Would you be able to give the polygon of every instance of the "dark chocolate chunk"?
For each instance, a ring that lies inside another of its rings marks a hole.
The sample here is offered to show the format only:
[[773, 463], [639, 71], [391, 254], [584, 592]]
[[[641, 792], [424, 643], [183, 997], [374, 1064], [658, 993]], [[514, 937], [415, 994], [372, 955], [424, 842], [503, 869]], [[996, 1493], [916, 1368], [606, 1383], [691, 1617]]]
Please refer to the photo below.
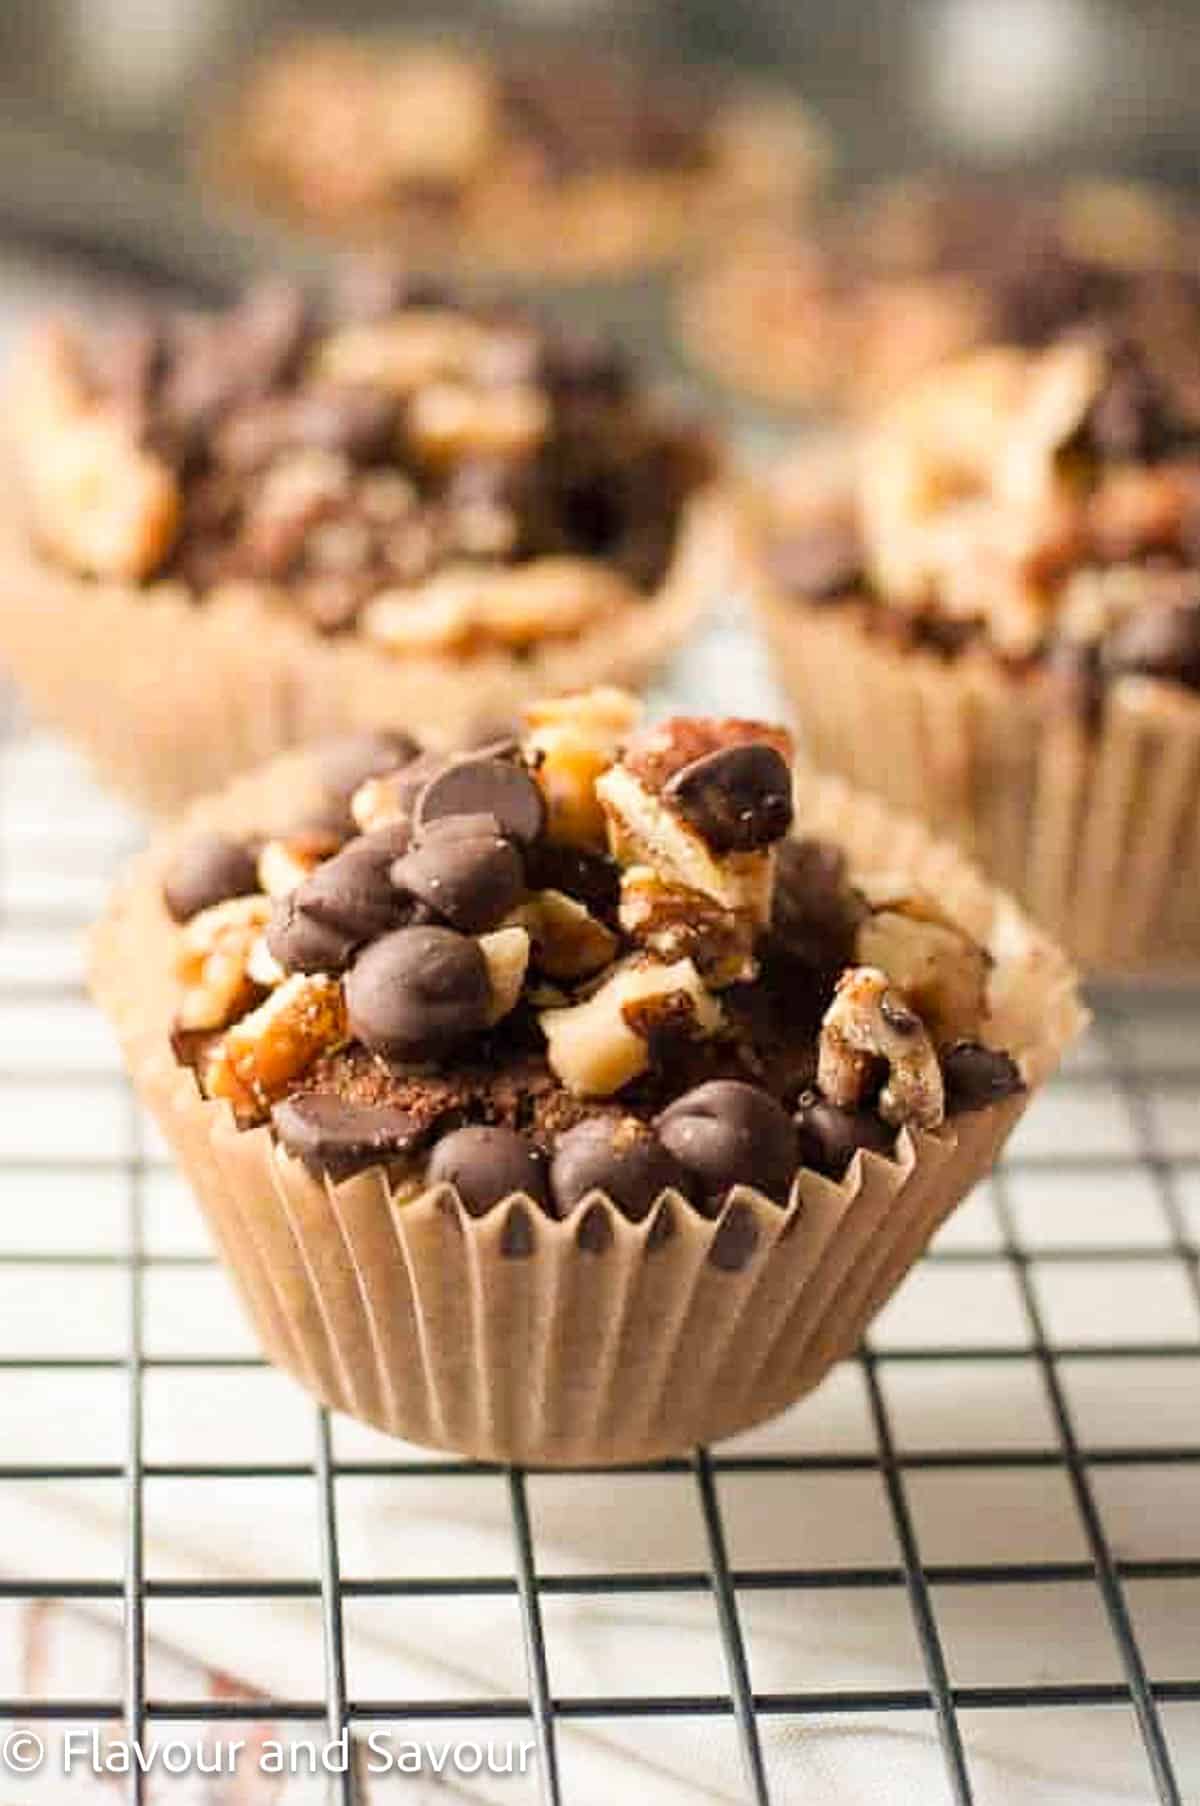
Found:
[[798, 1162], [796, 1130], [786, 1111], [764, 1089], [738, 1080], [712, 1080], [683, 1095], [658, 1117], [656, 1127], [665, 1146], [694, 1179], [710, 1208], [718, 1207], [732, 1185], [747, 1185], [779, 1203], [785, 1203]]
[[964, 1113], [984, 1108], [1024, 1089], [1024, 1084], [1014, 1060], [1005, 1052], [988, 1048], [979, 1043], [963, 1040], [951, 1044], [941, 1052], [941, 1061], [948, 1114]]
[[318, 1092], [297, 1094], [273, 1106], [272, 1121], [283, 1146], [317, 1176], [323, 1173], [338, 1181], [377, 1164], [408, 1158], [428, 1139], [429, 1126], [397, 1106], [351, 1103], [337, 1096]]
[[868, 1150], [890, 1157], [894, 1154], [895, 1132], [871, 1111], [838, 1107], [812, 1091], [801, 1094], [796, 1117], [801, 1165], [831, 1178], [841, 1179], [857, 1151]]
[[1200, 690], [1200, 600], [1171, 606], [1157, 606], [1139, 610], [1111, 632], [1101, 644], [1100, 663], [1104, 676], [1142, 675]]
[[259, 890], [255, 856], [244, 843], [218, 833], [203, 833], [186, 841], [172, 859], [163, 881], [163, 898], [174, 921], [184, 922], [204, 909], [237, 896], [252, 894]]
[[456, 1043], [486, 1027], [491, 1002], [487, 965], [476, 941], [437, 925], [401, 928], [372, 943], [358, 958], [344, 983], [350, 1029], [373, 1051], [402, 1061], [434, 1059], [448, 1052]]
[[348, 801], [359, 787], [371, 777], [381, 776], [408, 765], [416, 758], [420, 750], [416, 741], [402, 730], [390, 730], [381, 728], [327, 741], [318, 750], [318, 773], [322, 783], [331, 796]]
[[845, 855], [835, 844], [814, 839], [788, 839], [780, 844], [777, 854], [771, 909], [771, 933], [786, 951], [818, 972], [837, 972], [852, 960], [857, 922], [861, 911], [847, 880]]
[[418, 799], [415, 815], [417, 827], [423, 829], [432, 821], [450, 815], [490, 814], [496, 817], [504, 833], [528, 845], [538, 839], [545, 827], [546, 811], [541, 791], [523, 766], [504, 758], [473, 757], [456, 760], [444, 768], [426, 786]]
[[408, 831], [404, 824], [394, 824], [353, 839], [277, 904], [267, 931], [268, 949], [287, 971], [341, 971], [360, 947], [399, 926], [411, 917], [411, 901], [394, 887], [389, 876], [392, 864], [407, 847]]
[[687, 765], [673, 775], [664, 787], [663, 798], [676, 808], [717, 854], [760, 849], [781, 839], [790, 829], [793, 813], [790, 770], [778, 751], [765, 742], [749, 742], [717, 750]]
[[522, 858], [513, 843], [501, 834], [494, 816], [476, 816], [450, 816], [431, 822], [413, 847], [391, 867], [391, 882], [396, 888], [419, 899], [438, 916], [463, 933], [479, 934], [497, 926], [522, 898], [526, 887]]
[[642, 1220], [664, 1190], [673, 1189], [688, 1197], [694, 1189], [686, 1172], [649, 1127], [634, 1117], [597, 1116], [584, 1119], [559, 1137], [552, 1158], [550, 1180], [555, 1206], [564, 1217], [588, 1192], [601, 1191], [632, 1221]]
[[455, 1130], [441, 1139], [433, 1149], [427, 1174], [430, 1185], [447, 1183], [454, 1187], [470, 1215], [482, 1215], [500, 1201], [516, 1193], [523, 1193], [545, 1207], [549, 1204], [547, 1165], [545, 1155], [524, 1135], [502, 1126], [471, 1125]]

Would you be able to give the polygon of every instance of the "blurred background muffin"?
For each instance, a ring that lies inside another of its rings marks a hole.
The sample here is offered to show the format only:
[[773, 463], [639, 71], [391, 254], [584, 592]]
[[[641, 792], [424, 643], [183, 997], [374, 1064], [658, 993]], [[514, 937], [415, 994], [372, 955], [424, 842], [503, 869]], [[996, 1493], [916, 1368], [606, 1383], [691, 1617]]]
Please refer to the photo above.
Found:
[[668, 260], [727, 221], [770, 204], [806, 204], [827, 162], [824, 135], [796, 97], [719, 80], [711, 70], [651, 70], [622, 57], [531, 44], [494, 53], [433, 40], [326, 34], [285, 40], [266, 52], [201, 133], [200, 172], [229, 198], [336, 240], [387, 247], [426, 267], [453, 264], [521, 272], [571, 274], [620, 270]]
[[1185, 208], [1164, 190], [1117, 181], [1068, 181], [1056, 189], [1016, 179], [938, 174], [875, 185], [820, 220], [754, 221], [722, 248], [680, 295], [680, 327], [692, 356], [730, 384], [772, 402], [813, 407], [869, 407], [941, 361], [988, 341], [1038, 345], [1069, 326], [1098, 320], [1156, 342], [1194, 338], [1200, 313], [1200, 230]]

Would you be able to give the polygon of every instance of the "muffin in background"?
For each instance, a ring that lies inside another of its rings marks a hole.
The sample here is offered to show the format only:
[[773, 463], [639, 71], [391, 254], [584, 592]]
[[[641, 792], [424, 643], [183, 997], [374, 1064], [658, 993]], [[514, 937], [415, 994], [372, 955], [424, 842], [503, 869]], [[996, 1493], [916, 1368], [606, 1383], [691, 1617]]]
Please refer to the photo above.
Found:
[[766, 479], [747, 502], [746, 574], [812, 761], [918, 814], [957, 841], [1089, 969], [1141, 973], [1194, 968], [1200, 956], [1200, 393], [1195, 369], [1104, 333], [1080, 331], [1039, 350], [988, 348], [921, 381], [877, 416], [840, 471], [801, 455]]
[[200, 177], [239, 207], [247, 203], [307, 230], [345, 242], [392, 250], [426, 268], [450, 267], [563, 277], [611, 274], [668, 261], [731, 221], [768, 204], [804, 204], [824, 176], [828, 158], [825, 136], [801, 102], [782, 90], [731, 83], [702, 70], [654, 71], [602, 52], [544, 46], [490, 51], [419, 40], [371, 39], [330, 33], [279, 42], [242, 78], [201, 137]]
[[221, 314], [158, 312], [96, 324], [49, 323], [16, 355], [9, 385], [9, 485], [0, 514], [0, 654], [46, 719], [79, 743], [114, 786], [160, 811], [289, 744], [402, 718], [448, 741], [480, 719], [505, 719], [523, 698], [598, 681], [641, 684], [685, 633], [721, 576], [717, 459], [705, 433], [650, 394], [619, 347], [499, 304], [475, 305], [376, 269], [352, 271], [325, 312], [287, 285], [267, 282]]
[[480, 1457], [552, 1464], [643, 1460], [739, 1430], [793, 1402], [851, 1349], [946, 1215], [988, 1169], [1035, 1087], [1047, 1077], [1082, 1019], [1064, 958], [947, 848], [833, 781], [804, 779], [793, 802], [790, 735], [767, 722], [681, 717], [641, 727], [632, 697], [607, 689], [530, 706], [518, 734], [456, 755], [434, 755], [400, 733], [280, 758], [199, 805], [134, 864], [94, 937], [92, 986], [118, 1031], [131, 1075], [195, 1189], [268, 1355], [328, 1403], [402, 1437]]
[[823, 215], [752, 221], [718, 245], [709, 260], [680, 286], [679, 329], [694, 361], [736, 389], [783, 407], [858, 409], [874, 407], [931, 368], [990, 341], [1036, 346], [1085, 321], [1105, 321], [1140, 338], [1161, 341], [1174, 331], [1195, 337], [1200, 313], [1200, 234], [1186, 211], [1163, 191], [1115, 181], [1074, 181], [1049, 191], [1012, 180], [935, 176], [882, 183]]

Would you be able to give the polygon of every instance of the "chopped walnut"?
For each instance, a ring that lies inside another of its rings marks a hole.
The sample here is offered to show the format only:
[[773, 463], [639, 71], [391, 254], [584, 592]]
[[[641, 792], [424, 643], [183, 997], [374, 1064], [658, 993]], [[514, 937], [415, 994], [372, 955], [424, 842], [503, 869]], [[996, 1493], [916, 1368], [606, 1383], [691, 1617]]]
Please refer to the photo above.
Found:
[[990, 963], [987, 952], [926, 894], [904, 890], [904, 886], [877, 881], [867, 889], [870, 911], [857, 929], [856, 952], [859, 963], [879, 968], [903, 991], [924, 1021], [936, 1045], [942, 1046], [956, 1039], [976, 1039], [988, 1011], [987, 986]]
[[208, 1096], [228, 1100], [243, 1120], [264, 1119], [272, 1102], [323, 1053], [336, 1046], [347, 1037], [346, 1018], [340, 983], [326, 974], [297, 974], [286, 979], [262, 1004], [234, 1024], [211, 1051], [201, 1069], [202, 1084]]
[[175, 542], [181, 518], [181, 499], [175, 476], [162, 461], [136, 443], [125, 420], [107, 408], [94, 406], [32, 418], [24, 442], [24, 471], [33, 531], [43, 547], [76, 571], [94, 577], [134, 581], [150, 576], [164, 563]]
[[530, 454], [546, 434], [551, 420], [546, 396], [527, 386], [500, 388], [475, 388], [463, 383], [439, 382], [418, 390], [410, 405], [408, 427], [410, 439], [421, 458], [430, 465], [454, 464], [468, 457], [513, 458]]
[[574, 637], [637, 598], [626, 580], [601, 564], [578, 558], [545, 556], [513, 567], [452, 565], [415, 589], [383, 591], [369, 602], [362, 617], [365, 632], [389, 650], [401, 654], [464, 653], [483, 642], [520, 650], [548, 639]]
[[433, 382], [466, 378], [485, 362], [494, 335], [480, 321], [448, 310], [408, 308], [403, 313], [378, 323], [347, 327], [331, 335], [318, 353], [318, 373], [330, 381], [382, 385], [405, 397]]
[[570, 1007], [544, 1011], [539, 1018], [547, 1043], [547, 1061], [565, 1086], [578, 1095], [604, 1096], [613, 1094], [648, 1068], [651, 1056], [650, 1041], [658, 1034], [708, 1037], [718, 1032], [724, 1021], [719, 1004], [707, 993], [693, 963], [685, 958], [670, 965], [646, 962], [627, 965], [612, 974], [588, 999]]
[[479, 937], [478, 944], [486, 962], [492, 1001], [488, 1016], [488, 1025], [492, 1026], [509, 1014], [519, 1001], [530, 959], [530, 935], [523, 926], [508, 925]]
[[630, 866], [622, 875], [619, 919], [622, 930], [650, 953], [668, 962], [687, 957], [694, 962], [708, 986], [714, 989], [753, 980], [759, 968], [754, 954], [755, 926], [748, 916], [722, 909], [707, 896], [665, 880], [650, 866]]
[[178, 1027], [187, 1030], [207, 1030], [223, 1028], [255, 1000], [257, 980], [251, 968], [252, 956], [270, 917], [271, 903], [265, 896], [250, 895], [229, 899], [199, 912], [188, 921], [178, 936], [175, 969], [183, 987], [176, 1019]]
[[615, 759], [621, 744], [636, 725], [641, 707], [627, 692], [611, 687], [600, 687], [589, 692], [537, 704], [526, 710], [524, 743], [546, 801], [548, 816], [547, 837], [558, 844], [600, 849], [606, 845], [605, 815], [596, 793], [596, 781]]
[[569, 982], [594, 975], [614, 959], [618, 946], [617, 937], [579, 901], [557, 890], [547, 889], [533, 894], [518, 909], [515, 916], [527, 930], [532, 941], [534, 961], [540, 972], [550, 979]]
[[888, 1075], [878, 1098], [879, 1115], [889, 1124], [933, 1128], [944, 1118], [944, 1086], [936, 1051], [923, 1022], [884, 972], [868, 966], [848, 967], [839, 980], [834, 998], [823, 1019], [819, 1039], [817, 1083], [830, 1102], [844, 1108], [855, 1107], [867, 1097], [883, 1064]]
[[[606, 816], [611, 851], [621, 865], [649, 865], [663, 881], [698, 893], [761, 928], [769, 921], [775, 859], [773, 847], [716, 854], [695, 827], [667, 803], [654, 783], [655, 774], [681, 770], [695, 757], [722, 750], [719, 736], [711, 732], [696, 752], [683, 744], [690, 730], [688, 723], [671, 721], [654, 730], [638, 751], [636, 767], [628, 757], [608, 769], [596, 782], [596, 791]], [[741, 724], [730, 723], [728, 744], [745, 744], [746, 737]], [[786, 736], [776, 737], [786, 746]]]
[[290, 893], [324, 861], [337, 851], [341, 843], [338, 837], [326, 831], [313, 829], [266, 841], [258, 855], [257, 868], [260, 888], [273, 899]]

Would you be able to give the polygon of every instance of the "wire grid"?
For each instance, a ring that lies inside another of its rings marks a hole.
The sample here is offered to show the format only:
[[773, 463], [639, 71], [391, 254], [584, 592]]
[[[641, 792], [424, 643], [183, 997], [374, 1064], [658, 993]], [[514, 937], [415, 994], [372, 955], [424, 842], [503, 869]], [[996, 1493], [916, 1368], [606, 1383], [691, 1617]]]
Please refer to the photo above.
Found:
[[[1200, 1520], [1176, 1527], [1184, 1542], [1169, 1553], [1123, 1554], [1106, 1527], [1098, 1485], [1107, 1471], [1200, 1470], [1200, 1439], [1143, 1444], [1135, 1433], [1120, 1445], [1087, 1438], [1072, 1400], [1066, 1371], [1094, 1361], [1176, 1362], [1200, 1356], [1200, 1133], [1196, 1129], [1200, 1052], [1190, 1026], [1200, 1020], [1200, 999], [1115, 992], [1093, 998], [1098, 1024], [1087, 1050], [1055, 1084], [1055, 1105], [1090, 1123], [1116, 1104], [1126, 1112], [1122, 1135], [1063, 1149], [1021, 1135], [989, 1191], [990, 1235], [939, 1242], [916, 1273], [1007, 1272], [1020, 1300], [1021, 1334], [940, 1339], [927, 1311], [916, 1338], [876, 1336], [857, 1356], [875, 1447], [859, 1452], [702, 1450], [649, 1471], [688, 1477], [703, 1524], [707, 1570], [564, 1575], [538, 1571], [526, 1473], [446, 1460], [338, 1461], [326, 1412], [314, 1409], [310, 1459], [157, 1465], [143, 1454], [143, 1387], [148, 1372], [261, 1367], [257, 1359], [147, 1350], [143, 1302], [147, 1275], [163, 1264], [206, 1264], [205, 1254], [164, 1254], [146, 1246], [145, 1191], [154, 1160], [139, 1110], [126, 1089], [128, 1154], [88, 1144], [0, 1158], [0, 1192], [36, 1172], [63, 1169], [81, 1190], [103, 1175], [121, 1179], [128, 1218], [123, 1248], [100, 1254], [29, 1250], [0, 1260], [0, 1271], [54, 1266], [67, 1286], [95, 1267], [117, 1268], [126, 1292], [127, 1345], [123, 1356], [6, 1353], [0, 1367], [11, 1380], [42, 1369], [123, 1374], [130, 1411], [122, 1461], [21, 1465], [19, 1447], [8, 1449], [0, 1484], [110, 1480], [125, 1489], [125, 1578], [25, 1577], [0, 1581], [0, 1599], [112, 1602], [123, 1610], [124, 1680], [119, 1697], [0, 1699], [0, 1720], [120, 1723], [131, 1738], [171, 1723], [269, 1721], [364, 1732], [370, 1722], [533, 1723], [539, 1797], [548, 1806], [572, 1800], [559, 1757], [561, 1727], [581, 1720], [732, 1719], [748, 1801], [785, 1800], [764, 1756], [764, 1724], [776, 1717], [803, 1724], [839, 1715], [934, 1714], [949, 1797], [961, 1805], [977, 1797], [964, 1712], [1131, 1706], [1142, 1744], [1146, 1798], [1174, 1804], [1193, 1796], [1165, 1723], [1164, 1708], [1200, 1704], [1200, 1624], [1186, 1673], [1157, 1674], [1135, 1631], [1131, 1583], [1200, 1581]], [[79, 971], [44, 955], [83, 928], [101, 884], [137, 831], [110, 810], [82, 840], [69, 824], [97, 819], [83, 781], [48, 742], [33, 742], [0, 691], [0, 781], [15, 758], [26, 761], [25, 787], [0, 784], [0, 803], [21, 805], [6, 835], [0, 808], [0, 1021], [79, 999]], [[359, 1598], [447, 1599], [501, 1592], [516, 1596], [523, 1629], [526, 1685], [511, 1698], [406, 1700], [356, 1697], [348, 1684], [344, 1605]], [[323, 1628], [325, 1693], [313, 1697], [176, 1699], [147, 1692], [147, 1603], [157, 1600], [319, 1600]], [[146, 1481], [279, 1478], [310, 1483], [318, 1501], [320, 1571], [308, 1578], [156, 1580], [144, 1571]], [[543, 1606], [561, 1595], [636, 1593], [709, 1593], [727, 1681], [723, 1692], [569, 1696], [553, 1690]], [[511, 1575], [342, 1576], [338, 1532], [338, 1483], [363, 1472], [387, 1477], [501, 1475], [513, 1533]], [[747, 1650], [745, 1612], [754, 1595], [830, 1591], [842, 1611], [882, 1589], [906, 1599], [921, 1658], [919, 1685], [755, 1690]], [[1050, 1624], [1062, 1585], [1094, 1585], [1116, 1653], [1116, 1678], [1030, 1678], [1002, 1683], [956, 1682], [940, 1617], [956, 1589], [1039, 1589]], [[739, 1565], [733, 1556], [721, 1492], [735, 1477], [873, 1475], [883, 1493], [899, 1560], [816, 1564]], [[1067, 1482], [1084, 1553], [1068, 1560], [1051, 1551], [1011, 1560], [925, 1559], [914, 1489], [927, 1474], [1010, 1476], [1025, 1470], [1055, 1470]], [[889, 1378], [906, 1366], [1034, 1363], [1054, 1434], [1040, 1446], [916, 1446], [901, 1433]], [[1188, 1319], [1136, 1342], [1120, 1333], [1120, 1296], [1112, 1297], [1113, 1323], [1059, 1334], [1040, 1279], [1059, 1265], [1124, 1282], [1141, 1268], [1186, 1290]], [[1095, 1188], [1096, 1213], [1124, 1174], [1150, 1183], [1157, 1218], [1144, 1236], [1057, 1243], [1028, 1233], [1040, 1186], [1070, 1178]], [[42, 1078], [48, 1086], [123, 1086], [115, 1071], [72, 1070], [71, 1047]], [[5, 1089], [26, 1079], [11, 1044], [0, 1058], [0, 1154], [4, 1154]], [[342, 1806], [358, 1798], [353, 1772], [330, 1783]], [[143, 1800], [145, 1780], [135, 1772], [124, 1785], [130, 1802]]]

